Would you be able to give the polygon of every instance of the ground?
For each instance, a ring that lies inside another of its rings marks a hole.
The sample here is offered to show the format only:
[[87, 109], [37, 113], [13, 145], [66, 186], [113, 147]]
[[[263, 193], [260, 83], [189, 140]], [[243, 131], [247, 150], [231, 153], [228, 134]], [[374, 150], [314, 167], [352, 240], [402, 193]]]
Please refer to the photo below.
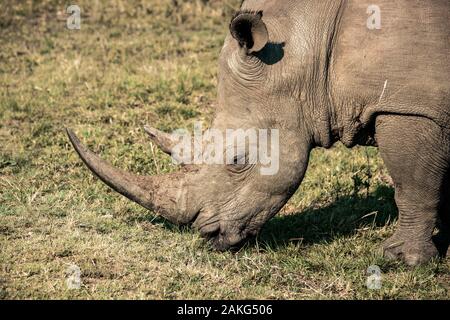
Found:
[[[0, 3], [0, 298], [153, 299], [261, 298], [270, 299], [449, 299], [450, 265], [449, 259], [413, 269], [384, 260], [379, 249], [380, 243], [393, 233], [398, 218], [388, 174], [375, 148], [356, 148], [350, 151], [339, 144], [330, 150], [314, 150], [305, 180], [299, 190], [278, 216], [268, 223], [259, 237], [236, 253], [213, 251], [193, 230], [176, 228], [112, 191], [91, 175], [71, 147], [64, 131], [64, 127], [71, 127], [87, 145], [117, 166], [141, 174], [154, 174], [176, 170], [170, 159], [149, 142], [143, 131], [143, 124], [149, 124], [169, 132], [176, 128], [191, 127], [194, 121], [210, 122], [215, 105], [217, 59], [232, 14], [239, 4], [239, 0], [219, 1], [137, 1], [74, 1], [81, 9], [81, 30], [69, 30], [66, 26], [66, 2], [50, 0], [17, 2], [11, 0]], [[367, 267], [378, 265], [383, 273], [381, 290], [367, 289]], [[81, 268], [81, 289], [70, 289], [65, 282], [73, 265]]]

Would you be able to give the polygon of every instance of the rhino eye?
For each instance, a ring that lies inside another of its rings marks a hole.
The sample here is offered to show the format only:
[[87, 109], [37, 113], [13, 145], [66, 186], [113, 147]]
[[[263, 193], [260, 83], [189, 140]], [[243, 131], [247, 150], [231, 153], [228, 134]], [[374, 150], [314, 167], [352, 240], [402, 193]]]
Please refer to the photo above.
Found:
[[233, 165], [235, 165], [244, 164], [245, 162], [245, 156], [241, 155], [242, 156], [236, 155], [233, 159]]
[[234, 156], [232, 164], [228, 164], [227, 167], [228, 171], [232, 172], [233, 173], [242, 173], [246, 171], [252, 167], [253, 166], [249, 163], [248, 158], [246, 154], [242, 154], [244, 155], [238, 155]]

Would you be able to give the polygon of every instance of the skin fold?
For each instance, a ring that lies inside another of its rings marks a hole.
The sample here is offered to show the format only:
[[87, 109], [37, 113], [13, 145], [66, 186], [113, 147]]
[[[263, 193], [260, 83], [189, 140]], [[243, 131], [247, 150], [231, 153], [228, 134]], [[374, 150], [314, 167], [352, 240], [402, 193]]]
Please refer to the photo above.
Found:
[[[319, 0], [276, 1], [272, 0], [248, 0], [243, 2], [241, 10], [231, 19], [230, 31], [219, 57], [218, 96], [216, 115], [211, 127], [223, 131], [227, 129], [278, 129], [280, 134], [279, 171], [274, 175], [261, 175], [257, 164], [190, 165], [175, 174], [147, 177], [138, 176], [115, 169], [82, 146], [72, 131], [68, 130], [69, 137], [80, 156], [91, 170], [113, 189], [175, 223], [192, 225], [219, 250], [229, 249], [256, 235], [267, 220], [276, 214], [298, 188], [306, 171], [310, 152], [315, 147], [329, 148], [338, 141], [349, 147], [360, 145], [378, 146], [395, 184], [399, 221], [395, 234], [383, 244], [386, 258], [400, 259], [410, 265], [424, 263], [446, 251], [449, 230], [450, 100], [450, 25], [449, 21], [450, 3], [446, 0], [422, 1], [415, 0], [375, 1], [381, 12], [381, 29], [367, 28], [367, 9], [374, 1], [354, 0], [331, 1]], [[168, 135], [150, 127], [145, 127], [149, 136], [164, 152], [171, 154], [174, 143]], [[432, 239], [437, 224], [441, 233]], [[238, 155], [242, 158], [248, 156], [244, 150]]]

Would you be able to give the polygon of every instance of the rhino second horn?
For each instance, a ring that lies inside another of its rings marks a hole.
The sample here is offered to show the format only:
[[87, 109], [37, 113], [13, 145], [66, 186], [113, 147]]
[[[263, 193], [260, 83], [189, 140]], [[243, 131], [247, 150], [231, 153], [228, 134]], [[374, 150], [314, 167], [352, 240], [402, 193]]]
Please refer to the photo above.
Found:
[[186, 190], [184, 187], [185, 173], [176, 173], [164, 175], [152, 176], [139, 176], [116, 168], [111, 165], [86, 148], [80, 141], [71, 129], [66, 129], [69, 138], [73, 146], [83, 161], [90, 170], [106, 184], [119, 193], [142, 206], [161, 215], [163, 217], [176, 224], [188, 224], [196, 215], [196, 210], [188, 208], [186, 201]]
[[176, 145], [177, 141], [175, 141], [171, 135], [161, 131], [157, 129], [146, 125], [144, 128], [145, 132], [149, 135], [150, 139], [165, 153], [171, 155], [173, 151], [174, 146]]

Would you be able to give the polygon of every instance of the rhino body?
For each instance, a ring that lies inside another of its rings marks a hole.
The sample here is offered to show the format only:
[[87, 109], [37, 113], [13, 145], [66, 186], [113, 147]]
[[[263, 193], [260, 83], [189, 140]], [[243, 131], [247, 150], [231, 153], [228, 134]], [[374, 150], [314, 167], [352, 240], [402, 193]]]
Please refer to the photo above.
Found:
[[[375, 28], [370, 27], [369, 15], [374, 13], [372, 1], [358, 0], [299, 0], [293, 1], [245, 0], [239, 12], [231, 19], [230, 32], [219, 57], [218, 104], [212, 127], [218, 130], [258, 128], [277, 128], [280, 133], [279, 171], [275, 175], [261, 176], [255, 164], [209, 165], [186, 166], [179, 172], [161, 176], [143, 177], [117, 170], [83, 147], [72, 131], [68, 130], [69, 137], [82, 159], [97, 176], [118, 192], [175, 223], [192, 225], [220, 251], [237, 245], [259, 232], [264, 223], [277, 213], [297, 189], [306, 171], [310, 152], [315, 147], [328, 148], [339, 141], [349, 147], [360, 145], [377, 145], [395, 184], [395, 198], [399, 213], [399, 220], [395, 234], [382, 245], [386, 258], [400, 259], [410, 265], [424, 263], [446, 251], [450, 226], [450, 22], [450, 4], [448, 0], [378, 0], [376, 4], [381, 16]], [[174, 143], [170, 136], [147, 126], [146, 132], [164, 151], [170, 154]], [[433, 238], [435, 228], [439, 225], [440, 234]], [[239, 157], [246, 158], [245, 149]]]

